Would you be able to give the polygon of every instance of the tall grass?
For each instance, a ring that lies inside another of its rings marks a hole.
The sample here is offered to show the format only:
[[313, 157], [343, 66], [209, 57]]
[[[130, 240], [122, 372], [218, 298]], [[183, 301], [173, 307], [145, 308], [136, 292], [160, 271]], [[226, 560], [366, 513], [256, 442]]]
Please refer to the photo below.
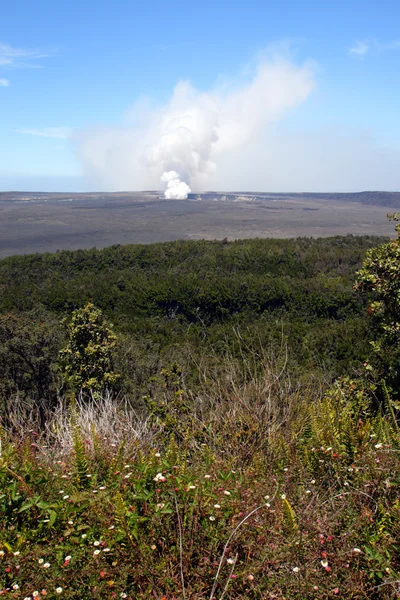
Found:
[[93, 398], [60, 399], [59, 405], [47, 417], [45, 430], [39, 430], [35, 410], [19, 402], [1, 430], [0, 489], [0, 592], [12, 598], [107, 598], [222, 599], [400, 598], [399, 461], [399, 438], [390, 416], [369, 411], [367, 396], [355, 381], [343, 380], [325, 392], [320, 382], [289, 373], [285, 353], [275, 361], [264, 353], [245, 354], [238, 361], [229, 356], [200, 365], [202, 385], [191, 391], [178, 367], [163, 371], [158, 383], [151, 386], [144, 402], [149, 409], [138, 414], [126, 399], [114, 398], [109, 394]]

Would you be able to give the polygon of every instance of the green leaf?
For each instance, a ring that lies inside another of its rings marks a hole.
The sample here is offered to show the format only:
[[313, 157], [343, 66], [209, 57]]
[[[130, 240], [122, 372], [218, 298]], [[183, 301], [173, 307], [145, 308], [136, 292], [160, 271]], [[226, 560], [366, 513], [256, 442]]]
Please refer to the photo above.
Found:
[[50, 527], [53, 526], [57, 518], [57, 514], [54, 510], [50, 510], [49, 513], [49, 525]]
[[18, 510], [18, 513], [21, 513], [30, 509], [34, 504], [35, 503], [31, 501], [26, 503]]

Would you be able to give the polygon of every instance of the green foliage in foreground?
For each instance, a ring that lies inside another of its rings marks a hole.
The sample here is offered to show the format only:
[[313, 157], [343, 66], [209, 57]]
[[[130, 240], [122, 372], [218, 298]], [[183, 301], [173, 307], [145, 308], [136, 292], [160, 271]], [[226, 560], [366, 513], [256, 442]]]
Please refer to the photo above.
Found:
[[[7, 598], [37, 597], [74, 599], [105, 598], [229, 599], [307, 598], [386, 599], [396, 597], [400, 575], [399, 440], [388, 418], [364, 416], [364, 393], [355, 382], [345, 380], [320, 401], [312, 403], [298, 391], [287, 392], [280, 407], [279, 387], [271, 374], [268, 416], [265, 412], [267, 396], [257, 405], [247, 400], [249, 389], [236, 390], [241, 401], [217, 404], [214, 396], [204, 414], [188, 393], [171, 385], [162, 393], [169, 411], [164, 421], [154, 417], [139, 434], [120, 441], [120, 429], [126, 416], [109, 424], [106, 437], [92, 421], [89, 434], [78, 435], [90, 407], [86, 403], [73, 408], [70, 424], [73, 447], [60, 443], [60, 422], [52, 421], [58, 443], [47, 448], [31, 433], [12, 441], [3, 430], [0, 469], [0, 587]], [[92, 406], [98, 417], [106, 408], [100, 404]], [[191, 403], [193, 412], [179, 410]]]

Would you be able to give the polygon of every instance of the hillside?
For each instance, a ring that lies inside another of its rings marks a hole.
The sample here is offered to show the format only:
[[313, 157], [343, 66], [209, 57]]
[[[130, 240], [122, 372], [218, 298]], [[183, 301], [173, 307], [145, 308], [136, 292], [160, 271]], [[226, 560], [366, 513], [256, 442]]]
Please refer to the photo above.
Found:
[[[9, 257], [0, 261], [0, 590], [11, 597], [85, 599], [93, 598], [255, 600], [278, 598], [301, 600], [329, 598], [387, 600], [396, 596], [399, 577], [399, 408], [396, 381], [399, 375], [398, 304], [389, 302], [379, 305], [381, 295], [398, 288], [398, 241], [368, 236], [337, 236], [329, 238], [265, 239], [231, 241], [182, 241]], [[369, 291], [378, 268], [380, 275], [372, 303]]]

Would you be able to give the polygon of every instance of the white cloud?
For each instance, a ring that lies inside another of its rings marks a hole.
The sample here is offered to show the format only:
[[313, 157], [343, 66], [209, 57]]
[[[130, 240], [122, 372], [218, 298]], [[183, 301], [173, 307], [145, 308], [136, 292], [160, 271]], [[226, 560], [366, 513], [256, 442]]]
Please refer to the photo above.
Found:
[[8, 87], [10, 84], [9, 80], [4, 78], [0, 78], [0, 87]]
[[[170, 99], [163, 107], [151, 110], [141, 102], [128, 112], [134, 124], [117, 127], [83, 131], [77, 139], [77, 153], [93, 183], [107, 189], [159, 189], [162, 175], [172, 171], [176, 173], [178, 180], [197, 190], [213, 187], [219, 180], [219, 163], [233, 154], [237, 157], [251, 148], [255, 138], [307, 99], [315, 87], [315, 65], [311, 63], [297, 65], [287, 59], [276, 57], [270, 60], [263, 60], [246, 80], [240, 79], [230, 83], [225, 80], [223, 86], [217, 86], [206, 92], [198, 91], [185, 81], [178, 82]], [[245, 172], [248, 165], [244, 163], [235, 166]]]
[[370, 48], [370, 46], [369, 42], [365, 41], [358, 41], [353, 47], [349, 48], [349, 54], [356, 57], [363, 58], [367, 53]]
[[372, 39], [360, 41], [356, 43], [353, 47], [349, 48], [348, 52], [352, 56], [357, 57], [363, 59], [368, 52], [382, 53], [387, 52], [398, 50], [400, 49], [400, 40], [394, 40], [385, 42], [381, 42], [373, 37]]
[[380, 52], [392, 51], [395, 50], [400, 49], [400, 40], [395, 40], [388, 42], [382, 43], [376, 40], [374, 40], [374, 45], [376, 49]]
[[39, 129], [23, 128], [16, 130], [18, 133], [48, 138], [65, 139], [69, 139], [72, 137], [73, 129], [66, 127], [50, 127]]
[[37, 67], [36, 61], [39, 59], [48, 57], [53, 53], [49, 52], [45, 52], [38, 50], [31, 50], [19, 48], [16, 48], [8, 44], [2, 43], [0, 41], [0, 66], [5, 67]]

